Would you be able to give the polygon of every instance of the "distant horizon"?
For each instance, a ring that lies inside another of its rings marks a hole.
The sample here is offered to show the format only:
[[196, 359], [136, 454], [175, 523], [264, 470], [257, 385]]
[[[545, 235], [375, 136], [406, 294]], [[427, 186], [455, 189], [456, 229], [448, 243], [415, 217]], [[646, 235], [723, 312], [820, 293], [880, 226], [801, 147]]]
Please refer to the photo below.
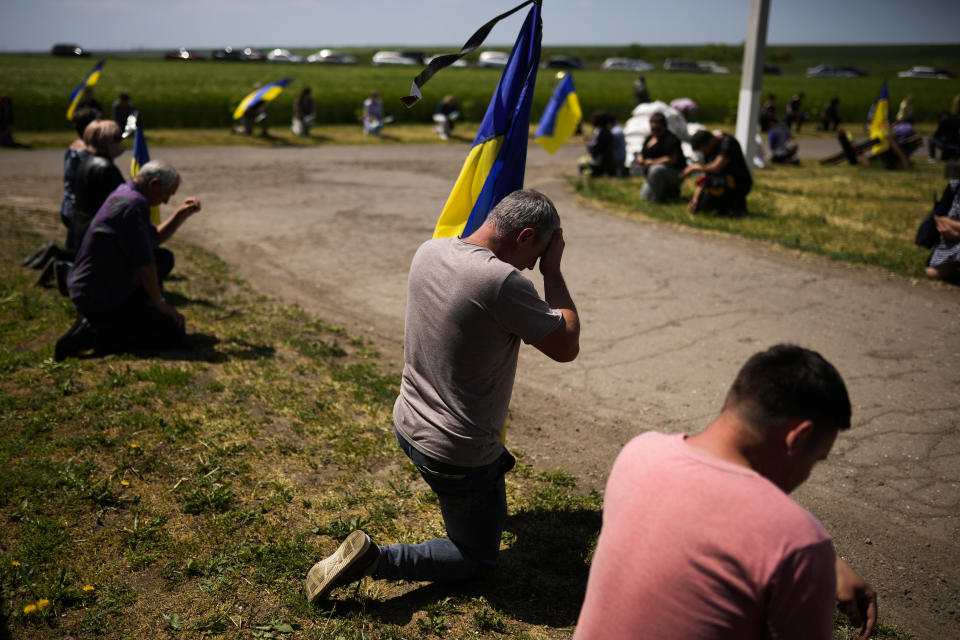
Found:
[[[149, 46], [130, 48], [89, 48], [79, 41], [61, 41], [49, 44], [46, 48], [9, 50], [0, 48], [0, 54], [49, 54], [52, 47], [58, 44], [74, 44], [89, 52], [113, 52], [164, 51], [181, 49], [201, 51], [222, 49], [227, 46], [234, 48], [249, 48], [265, 50], [277, 48], [292, 49], [367, 49], [371, 48], [390, 49], [408, 48], [435, 49], [444, 48], [455, 54], [463, 44], [400, 44], [396, 43], [327, 45], [311, 44], [268, 44], [264, 45], [250, 44], [227, 45], [221, 46], [212, 45], [185, 45]], [[960, 47], [960, 42], [929, 43], [925, 42], [903, 43], [888, 43], [884, 42], [866, 43], [768, 43], [765, 48], [790, 47], [820, 48], [824, 47], [835, 48], [892, 47], [936, 47], [953, 46]], [[736, 47], [742, 46], [744, 42], [730, 43], [712, 41], [706, 42], [655, 44], [625, 43], [619, 44], [543, 44], [546, 49], [567, 48], [625, 49], [634, 46], [652, 49], [660, 49], [674, 47], [696, 47], [712, 45]], [[513, 44], [491, 44], [482, 46], [474, 53], [487, 49], [509, 49]]]
[[[74, 42], [95, 51], [157, 50], [184, 47], [210, 50], [225, 45], [264, 48], [263, 43], [318, 43], [287, 45], [283, 48], [375, 47], [384, 42], [421, 43], [401, 46], [458, 49], [482, 24], [516, 6], [521, 0], [494, 0], [482, 3], [471, 0], [431, 0], [421, 3], [374, 0], [346, 3], [329, 0], [275, 0], [267, 6], [260, 0], [166, 0], [162, 3], [121, 0], [0, 0], [0, 51], [38, 53], [58, 42]], [[746, 39], [751, 0], [679, 0], [669, 3], [641, 0], [546, 0], [541, 8], [544, 47], [602, 46], [609, 42], [655, 47], [742, 43]], [[791, 45], [778, 43], [809, 43], [795, 46], [882, 46], [956, 42], [960, 13], [960, 2], [939, 0], [806, 0], [802, 2], [770, 2], [766, 42], [773, 47]], [[511, 47], [528, 9], [523, 7], [496, 25], [487, 38], [487, 48]]]

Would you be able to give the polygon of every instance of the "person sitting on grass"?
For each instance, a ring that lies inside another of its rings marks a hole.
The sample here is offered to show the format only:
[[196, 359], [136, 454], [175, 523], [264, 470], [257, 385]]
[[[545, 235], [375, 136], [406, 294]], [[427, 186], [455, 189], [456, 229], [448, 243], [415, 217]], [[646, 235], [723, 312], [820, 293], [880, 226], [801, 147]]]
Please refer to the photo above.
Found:
[[679, 198], [683, 171], [686, 165], [686, 160], [683, 153], [680, 140], [668, 130], [665, 116], [659, 111], [650, 116], [650, 135], [644, 140], [641, 151], [636, 160], [638, 166], [645, 172], [646, 180], [640, 192], [640, 197], [655, 203], [660, 203]]
[[746, 212], [746, 197], [752, 187], [752, 176], [744, 158], [742, 150], [736, 138], [728, 134], [720, 132], [715, 134], [705, 130], [701, 130], [693, 135], [691, 142], [693, 149], [704, 156], [703, 162], [689, 165], [684, 169], [683, 176], [700, 171], [703, 175], [697, 180], [695, 192], [688, 206], [689, 210], [693, 213], [712, 210], [721, 215], [741, 215]]
[[789, 128], [779, 122], [775, 122], [770, 127], [768, 134], [768, 140], [771, 153], [770, 161], [774, 163], [799, 165], [799, 161], [796, 157], [798, 150], [798, 143], [794, 138]]
[[146, 163], [134, 179], [122, 184], [109, 195], [89, 226], [69, 275], [67, 285], [70, 297], [79, 314], [75, 323], [56, 343], [55, 360], [59, 361], [92, 348], [99, 354], [125, 351], [140, 348], [162, 348], [178, 346], [185, 336], [183, 316], [163, 299], [161, 283], [174, 266], [174, 253], [158, 246], [169, 239], [186, 219], [201, 209], [200, 201], [193, 197], [185, 199], [175, 213], [157, 228], [150, 221], [150, 207], [168, 202], [180, 186], [180, 175], [172, 165], [159, 160]]
[[960, 180], [952, 180], [948, 185], [934, 212], [934, 222], [940, 237], [931, 255], [925, 270], [927, 276], [932, 279], [949, 280], [955, 282], [960, 278]]

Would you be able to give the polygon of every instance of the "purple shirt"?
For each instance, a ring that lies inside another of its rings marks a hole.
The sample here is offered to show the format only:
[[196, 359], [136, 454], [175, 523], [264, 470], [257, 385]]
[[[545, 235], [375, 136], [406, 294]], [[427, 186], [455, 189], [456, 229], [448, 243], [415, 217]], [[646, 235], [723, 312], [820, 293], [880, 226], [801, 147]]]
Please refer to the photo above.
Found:
[[96, 214], [88, 229], [78, 252], [68, 279], [70, 298], [78, 308], [101, 312], [120, 307], [140, 285], [137, 268], [155, 262], [154, 247], [157, 229], [150, 221], [149, 202], [134, 186], [131, 180], [117, 187], [107, 198]]

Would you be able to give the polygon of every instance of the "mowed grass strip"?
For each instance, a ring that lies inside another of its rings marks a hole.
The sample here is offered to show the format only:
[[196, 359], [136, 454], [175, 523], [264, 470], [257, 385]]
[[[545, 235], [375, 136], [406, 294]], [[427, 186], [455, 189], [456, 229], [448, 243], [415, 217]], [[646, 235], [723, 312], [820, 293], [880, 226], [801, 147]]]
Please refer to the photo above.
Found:
[[873, 166], [824, 166], [812, 161], [799, 167], [774, 165], [754, 172], [754, 186], [748, 198], [748, 215], [739, 218], [719, 217], [710, 212], [691, 214], [686, 206], [694, 191], [694, 181], [689, 177], [682, 185], [682, 202], [660, 205], [652, 204], [638, 197], [644, 178], [634, 177], [623, 180], [576, 178], [569, 181], [581, 196], [609, 204], [626, 213], [702, 229], [717, 231], [773, 242], [784, 247], [817, 254], [845, 262], [875, 266], [912, 278], [925, 278], [924, 269], [930, 250], [915, 246], [914, 239], [918, 225], [932, 207], [934, 192], [939, 197], [946, 183], [942, 164], [929, 165], [921, 161], [910, 171], [891, 171]]
[[[568, 637], [577, 617], [600, 524], [601, 495], [577, 489], [577, 477], [561, 469], [536, 471], [518, 451], [519, 465], [507, 478], [509, 510], [499, 573], [487, 580], [450, 587], [369, 581], [335, 592], [329, 600], [308, 607], [301, 590], [306, 571], [352, 531], [363, 527], [378, 543], [415, 542], [444, 533], [435, 498], [397, 447], [392, 435], [391, 410], [398, 386], [398, 373], [384, 370], [365, 339], [254, 291], [215, 256], [195, 246], [173, 241], [179, 262], [166, 296], [187, 315], [190, 348], [169, 352], [52, 361], [53, 343], [75, 317], [69, 302], [54, 291], [33, 286], [34, 272], [19, 266], [20, 259], [47, 237], [57, 236], [56, 213], [0, 208], [0, 223], [10, 232], [0, 235], [0, 418], [6, 430], [0, 444], [0, 611], [17, 639], [165, 637], [363, 639]], [[876, 637], [906, 639], [911, 635], [885, 625]], [[854, 631], [838, 623], [836, 638], [856, 638]]]

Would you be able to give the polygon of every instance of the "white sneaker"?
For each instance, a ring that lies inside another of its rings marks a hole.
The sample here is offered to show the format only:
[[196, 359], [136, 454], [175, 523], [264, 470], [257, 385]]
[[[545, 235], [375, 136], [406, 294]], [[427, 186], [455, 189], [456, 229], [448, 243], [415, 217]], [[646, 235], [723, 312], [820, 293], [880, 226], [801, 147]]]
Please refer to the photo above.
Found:
[[334, 588], [351, 584], [374, 572], [379, 558], [379, 549], [363, 531], [357, 530], [349, 535], [333, 554], [315, 564], [308, 573], [305, 584], [307, 601], [312, 602], [316, 597], [324, 596]]

